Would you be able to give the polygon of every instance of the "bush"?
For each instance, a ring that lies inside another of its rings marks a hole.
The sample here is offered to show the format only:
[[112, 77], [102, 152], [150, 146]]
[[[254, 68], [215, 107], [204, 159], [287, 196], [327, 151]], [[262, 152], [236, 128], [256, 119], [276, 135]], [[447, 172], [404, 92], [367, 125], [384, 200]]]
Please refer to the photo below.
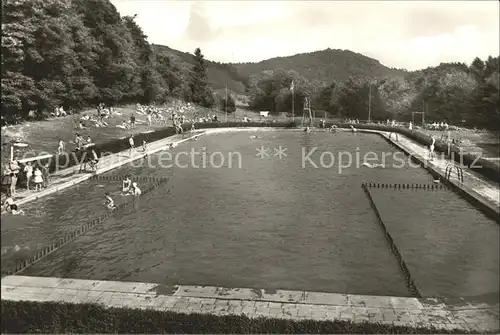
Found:
[[148, 310], [117, 308], [105, 308], [101, 305], [89, 304], [76, 304], [49, 302], [8, 301], [2, 300], [1, 305], [1, 333], [8, 333], [178, 333], [209, 333], [213, 334], [224, 333], [342, 333], [346, 334], [363, 333], [415, 334], [420, 333], [467, 333], [463, 331], [430, 328], [397, 326], [365, 322], [361, 323], [354, 323], [347, 321], [315, 321], [309, 320], [299, 321], [265, 318], [251, 319], [244, 316], [218, 316], [203, 314], [189, 314]]
[[271, 120], [264, 120], [266, 121], [254, 122], [240, 122], [236, 121], [232, 122], [219, 122], [201, 123], [197, 123], [196, 126], [197, 129], [221, 128], [234, 127], [262, 127], [285, 128], [293, 128], [297, 126], [293, 121], [284, 121], [274, 122]]
[[[70, 154], [59, 155], [55, 155], [49, 158], [38, 160], [38, 163], [42, 165], [48, 165], [49, 173], [74, 166], [80, 164], [83, 158], [92, 158], [91, 150], [94, 149], [99, 156], [103, 154], [113, 154], [128, 150], [129, 146], [128, 138], [112, 140], [95, 146], [86, 150], [75, 151]], [[219, 122], [203, 123], [194, 124], [197, 129], [203, 129], [223, 127], [284, 127], [291, 128], [295, 126], [292, 122], [253, 122], [249, 123], [239, 122], [233, 122], [223, 123]], [[134, 135], [134, 140], [137, 146], [141, 146], [143, 140], [149, 143], [169, 137], [176, 134], [174, 127], [168, 127], [148, 133], [141, 133]], [[191, 124], [183, 124], [184, 131], [191, 129]]]
[[[100, 157], [103, 154], [115, 154], [129, 149], [128, 137], [123, 139], [116, 139], [95, 146], [86, 150], [74, 151], [70, 154], [56, 155], [45, 159], [41, 159], [37, 161], [39, 165], [48, 166], [49, 174], [59, 170], [72, 167], [81, 163], [83, 159], [87, 160], [93, 158], [91, 151], [93, 148]], [[197, 129], [204, 129], [224, 127], [282, 127], [293, 128], [295, 125], [291, 122], [275, 122], [268, 121], [264, 122], [253, 122], [249, 123], [239, 122], [233, 122], [223, 123], [219, 122], [203, 123], [194, 124]], [[174, 127], [168, 127], [148, 133], [141, 133], [134, 135], [134, 140], [137, 146], [141, 146], [143, 140], [149, 143], [156, 141], [175, 135], [176, 133]], [[190, 124], [183, 124], [183, 130], [187, 131], [192, 128]]]
[[[459, 147], [450, 144], [450, 158], [467, 167], [472, 166], [476, 172], [495, 182], [500, 182], [500, 173], [499, 166], [493, 162], [473, 155], [461, 152]], [[293, 128], [297, 127], [300, 122], [298, 120], [292, 121], [287, 121], [273, 122], [270, 120], [259, 122], [230, 122], [224, 123], [220, 122], [200, 123], [195, 124], [197, 129], [221, 128], [230, 127], [264, 127]], [[40, 160], [39, 163], [49, 165], [49, 172], [52, 173], [63, 168], [67, 168], [79, 164], [83, 156], [92, 157], [90, 150], [84, 151], [74, 152], [70, 155], [66, 155], [54, 156], [44, 160]], [[367, 129], [398, 133], [404, 135], [422, 145], [429, 146], [431, 142], [430, 136], [424, 134], [418, 131], [403, 128], [372, 124], [355, 124], [356, 128], [361, 129]], [[172, 126], [149, 133], [142, 133], [134, 136], [137, 146], [141, 145], [143, 140], [149, 143], [155, 141], [174, 135], [175, 131]], [[113, 140], [95, 147], [96, 153], [117, 153], [129, 149], [128, 138]], [[440, 140], [436, 140], [435, 148], [437, 152], [448, 153], [448, 144]], [[191, 124], [185, 124], [182, 129], [187, 130], [191, 129]], [[338, 127], [349, 128], [350, 124], [337, 124]], [[325, 126], [329, 127], [333, 124], [330, 123]]]
[[[86, 150], [75, 151], [70, 154], [56, 155], [46, 159], [39, 160], [38, 163], [44, 165], [48, 165], [49, 172], [52, 173], [61, 169], [68, 168], [80, 164], [83, 158], [91, 158], [92, 156], [91, 150], [94, 149], [99, 156], [103, 154], [112, 154], [121, 152], [130, 148], [128, 137], [123, 139], [115, 139], [102, 144], [100, 144]], [[135, 134], [134, 139], [136, 146], [142, 145], [142, 141], [144, 140], [149, 143], [175, 135], [175, 129], [171, 127], [148, 133]], [[187, 130], [189, 127], [185, 125], [183, 130]]]

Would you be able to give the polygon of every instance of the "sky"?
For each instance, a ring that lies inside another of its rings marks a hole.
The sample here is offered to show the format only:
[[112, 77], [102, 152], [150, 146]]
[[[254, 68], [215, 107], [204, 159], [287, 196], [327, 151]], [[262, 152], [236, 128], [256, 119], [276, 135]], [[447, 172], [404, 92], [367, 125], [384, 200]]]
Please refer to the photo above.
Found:
[[442, 62], [462, 62], [469, 63], [476, 57], [485, 58], [490, 55], [496, 56], [500, 55], [499, 14], [499, 1], [494, 1], [295, 1], [224, 1], [111, 0], [121, 15], [138, 15], [136, 21], [142, 28], [150, 43], [166, 45], [171, 48], [191, 53], [199, 46], [206, 59], [223, 62], [257, 62], [265, 59], [325, 49], [347, 49], [376, 59], [386, 66], [414, 70], [437, 65]]

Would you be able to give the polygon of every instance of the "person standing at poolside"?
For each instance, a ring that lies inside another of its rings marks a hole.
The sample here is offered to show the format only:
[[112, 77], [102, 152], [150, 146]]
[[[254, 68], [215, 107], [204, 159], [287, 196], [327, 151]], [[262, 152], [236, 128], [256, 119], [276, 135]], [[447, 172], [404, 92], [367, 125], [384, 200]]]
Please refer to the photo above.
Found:
[[92, 149], [91, 151], [92, 155], [91, 162], [91, 167], [94, 172], [98, 171], [97, 170], [97, 166], [99, 162], [99, 157], [95, 150], [96, 149]]
[[429, 160], [433, 160], [434, 156], [435, 143], [435, 139], [434, 136], [431, 136], [431, 142], [429, 146]]
[[82, 141], [83, 143], [83, 139], [78, 132], [77, 134], [76, 132], [74, 142], [77, 147], [77, 150], [80, 150], [81, 149], [83, 144]]
[[34, 179], [35, 187], [35, 191], [41, 191], [43, 182], [43, 178], [41, 170], [37, 167], [36, 166], [34, 173]]
[[50, 177], [49, 170], [49, 163], [43, 163], [39, 166], [42, 173], [42, 177], [43, 179], [42, 187], [45, 188], [48, 186]]
[[33, 175], [33, 168], [30, 162], [26, 162], [28, 163], [25, 166], [23, 172], [24, 170], [26, 177], [26, 185], [28, 192], [30, 189], [30, 185], [31, 179]]
[[135, 145], [134, 140], [134, 139], [133, 135], [130, 135], [129, 139], [129, 143], [130, 147], [129, 156], [131, 156], [132, 155], [132, 151]]
[[61, 139], [58, 144], [58, 155], [62, 155], [64, 152], [64, 143]]
[[11, 172], [10, 177], [11, 175], [10, 193], [13, 197], [16, 193], [16, 187], [18, 179], [18, 175], [20, 171], [20, 167], [18, 162], [14, 161], [11, 161], [9, 167]]

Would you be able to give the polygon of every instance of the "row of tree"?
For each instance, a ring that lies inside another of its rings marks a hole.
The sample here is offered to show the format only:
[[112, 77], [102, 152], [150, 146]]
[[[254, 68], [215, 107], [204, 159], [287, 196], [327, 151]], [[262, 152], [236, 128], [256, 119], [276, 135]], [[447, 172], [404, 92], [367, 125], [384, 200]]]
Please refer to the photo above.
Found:
[[[196, 49], [189, 67], [175, 63], [167, 56], [155, 51], [142, 30], [131, 16], [121, 17], [109, 0], [4, 0], [2, 4], [2, 120], [9, 121], [27, 118], [33, 109], [42, 117], [59, 105], [76, 110], [103, 102], [107, 104], [161, 102], [172, 96], [208, 107], [218, 104], [223, 111], [235, 111], [234, 98], [215, 94], [208, 83], [206, 63], [200, 49]], [[451, 123], [493, 127], [500, 124], [498, 107], [499, 93], [499, 57], [484, 60], [477, 59], [469, 66], [460, 63], [444, 64], [423, 70], [377, 80], [361, 76], [327, 84], [316, 79], [309, 80], [294, 71], [266, 70], [245, 80], [251, 109], [290, 113], [293, 109], [300, 116], [305, 96], [312, 98], [312, 109], [321, 109], [333, 116], [352, 118], [381, 120], [388, 118], [411, 121], [413, 112], [425, 112], [426, 119], [432, 121], [446, 120]]]
[[206, 64], [199, 48], [194, 52], [194, 65], [190, 71], [182, 71], [168, 57], [156, 54], [140, 27], [135, 23], [135, 17], [121, 17], [109, 0], [2, 0], [2, 77], [1, 81], [2, 97], [2, 120], [9, 121], [27, 118], [32, 109], [41, 117], [61, 105], [67, 109], [78, 109], [103, 102], [109, 105], [132, 102], [148, 103], [154, 101], [164, 101], [171, 95], [208, 107], [215, 103], [214, 95], [207, 83]]
[[[446, 121], [453, 124], [493, 128], [500, 128], [499, 97], [499, 58], [490, 57], [485, 61], [477, 58], [468, 66], [462, 63], [445, 64], [410, 73], [403, 77], [393, 77], [376, 80], [360, 76], [341, 82], [333, 82], [328, 85], [320, 85], [301, 76], [297, 72], [280, 70], [264, 71], [249, 81], [248, 93], [251, 97], [250, 108], [257, 110], [269, 110], [275, 113], [290, 113], [294, 104], [296, 115], [301, 115], [305, 96], [313, 99], [312, 108], [325, 111], [333, 117], [381, 120], [392, 118], [399, 120], [410, 121], [415, 116], [414, 112], [424, 112], [427, 121]], [[422, 118], [419, 113], [417, 119]]]

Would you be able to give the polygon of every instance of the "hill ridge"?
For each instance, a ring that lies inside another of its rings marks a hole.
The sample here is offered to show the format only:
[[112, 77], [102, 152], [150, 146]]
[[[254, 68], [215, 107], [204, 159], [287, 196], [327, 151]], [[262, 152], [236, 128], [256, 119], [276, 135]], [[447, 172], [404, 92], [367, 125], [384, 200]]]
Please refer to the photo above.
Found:
[[[379, 60], [347, 49], [333, 49], [329, 47], [325, 49], [295, 54], [290, 56], [280, 56], [262, 60], [258, 62], [250, 62], [238, 63], [234, 62], [222, 63], [206, 59], [207, 63], [209, 83], [217, 90], [224, 88], [227, 80], [228, 88], [239, 93], [243, 93], [251, 76], [258, 75], [263, 71], [280, 69], [296, 71], [300, 75], [307, 79], [317, 81], [327, 85], [335, 81], [345, 81], [352, 77], [364, 76], [379, 79], [387, 77], [403, 77], [410, 72], [402, 69], [391, 68], [382, 64]], [[192, 63], [192, 54], [159, 44], [153, 44], [154, 49], [161, 54], [166, 55], [181, 63], [185, 69]]]

